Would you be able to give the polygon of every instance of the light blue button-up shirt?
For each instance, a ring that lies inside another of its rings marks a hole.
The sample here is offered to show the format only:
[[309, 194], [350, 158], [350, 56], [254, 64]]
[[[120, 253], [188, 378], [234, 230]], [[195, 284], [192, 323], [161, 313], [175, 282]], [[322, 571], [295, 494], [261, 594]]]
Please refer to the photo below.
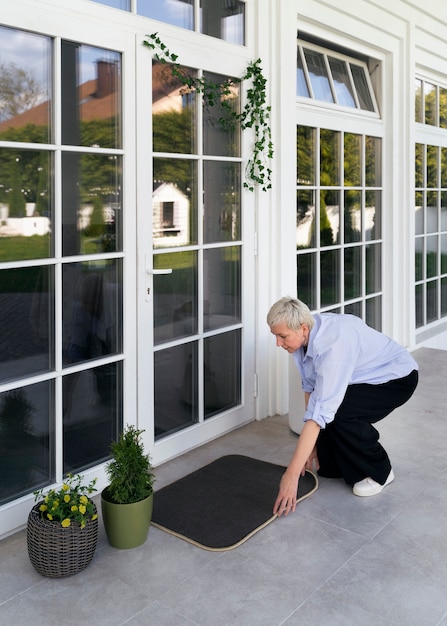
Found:
[[348, 385], [364, 383], [371, 384], [380, 384], [406, 376], [419, 367], [416, 362], [406, 349], [387, 336], [369, 327], [356, 315], [324, 313], [313, 315], [315, 322], [310, 334], [306, 353], [302, 347], [294, 352], [293, 356], [301, 375], [303, 391], [311, 393], [303, 421], [314, 420], [323, 428], [334, 419], [335, 414], [344, 398]]

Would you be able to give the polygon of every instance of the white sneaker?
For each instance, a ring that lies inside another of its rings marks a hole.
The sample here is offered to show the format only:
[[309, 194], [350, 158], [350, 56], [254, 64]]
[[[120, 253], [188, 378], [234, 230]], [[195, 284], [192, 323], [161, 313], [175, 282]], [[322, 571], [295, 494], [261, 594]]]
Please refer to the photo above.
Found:
[[391, 483], [394, 479], [394, 474], [392, 468], [384, 485], [380, 484], [369, 477], [366, 478], [354, 484], [353, 489], [353, 494], [359, 496], [364, 497], [376, 495], [382, 491], [384, 487]]

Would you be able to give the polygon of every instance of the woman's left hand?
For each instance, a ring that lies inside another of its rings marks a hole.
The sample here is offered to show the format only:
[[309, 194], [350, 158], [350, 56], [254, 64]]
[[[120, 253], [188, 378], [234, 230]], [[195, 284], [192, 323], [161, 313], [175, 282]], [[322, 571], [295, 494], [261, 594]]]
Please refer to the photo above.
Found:
[[292, 475], [287, 469], [281, 479], [278, 495], [272, 512], [280, 517], [283, 514], [288, 515], [290, 511], [294, 512], [296, 508], [299, 477]]

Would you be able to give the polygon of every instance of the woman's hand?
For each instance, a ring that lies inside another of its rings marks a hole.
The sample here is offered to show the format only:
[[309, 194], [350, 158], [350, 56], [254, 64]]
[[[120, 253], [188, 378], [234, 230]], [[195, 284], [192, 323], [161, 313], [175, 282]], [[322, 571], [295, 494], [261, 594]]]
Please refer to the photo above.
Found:
[[273, 508], [273, 513], [278, 515], [280, 517], [283, 513], [287, 516], [290, 511], [294, 512], [296, 508], [299, 476], [295, 476], [287, 469], [281, 480], [278, 495]]

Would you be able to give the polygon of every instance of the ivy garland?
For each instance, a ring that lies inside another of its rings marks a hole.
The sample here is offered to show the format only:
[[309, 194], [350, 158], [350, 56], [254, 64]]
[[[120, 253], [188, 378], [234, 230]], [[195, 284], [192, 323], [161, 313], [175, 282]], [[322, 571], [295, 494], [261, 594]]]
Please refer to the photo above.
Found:
[[[185, 88], [202, 94], [205, 101], [210, 107], [219, 102], [223, 112], [218, 122], [224, 127], [232, 128], [239, 124], [242, 130], [253, 129], [254, 133], [253, 153], [246, 166], [244, 187], [252, 192], [257, 185], [265, 192], [272, 187], [271, 180], [272, 171], [269, 165], [274, 153], [273, 144], [271, 138], [270, 117], [271, 107], [266, 104], [266, 85], [267, 81], [263, 74], [260, 59], [250, 62], [241, 78], [234, 78], [218, 83], [202, 77], [193, 77], [184, 70], [178, 61], [178, 55], [172, 54], [156, 33], [152, 33], [143, 41], [144, 45], [155, 51], [154, 58], [164, 64], [169, 62], [172, 75], [181, 81]], [[251, 80], [251, 86], [247, 89], [245, 105], [240, 113], [235, 111], [231, 102], [231, 87], [246, 80]]]

